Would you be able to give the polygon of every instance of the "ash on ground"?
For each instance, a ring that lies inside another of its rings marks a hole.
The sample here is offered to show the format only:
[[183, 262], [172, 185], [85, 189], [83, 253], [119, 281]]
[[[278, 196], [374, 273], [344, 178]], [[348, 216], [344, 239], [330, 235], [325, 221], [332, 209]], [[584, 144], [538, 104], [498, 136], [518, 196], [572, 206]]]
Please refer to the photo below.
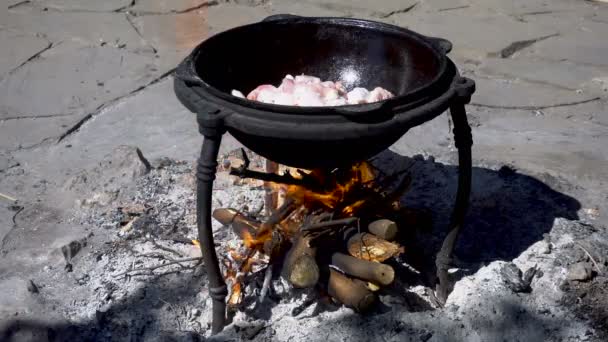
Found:
[[[89, 235], [62, 247], [63, 262], [34, 275], [28, 289], [40, 304], [64, 320], [65, 324], [37, 329], [33, 326], [28, 336], [42, 336], [48, 340], [143, 341], [341, 341], [516, 341], [600, 341], [608, 336], [607, 261], [608, 234], [604, 227], [595, 227], [591, 217], [577, 217], [582, 211], [575, 200], [554, 190], [539, 180], [503, 166], [484, 165], [474, 168], [471, 207], [456, 253], [456, 265], [452, 273], [456, 284], [444, 309], [434, 306], [426, 277], [432, 273], [432, 258], [442, 238], [454, 198], [457, 168], [429, 157], [406, 158], [388, 151], [371, 160], [379, 169], [388, 171], [412, 166], [413, 187], [401, 202], [430, 209], [434, 218], [433, 231], [421, 233], [417, 246], [406, 246], [405, 257], [395, 262], [404, 266], [393, 285], [380, 294], [381, 303], [372, 313], [362, 316], [336, 304], [314, 290], [298, 291], [292, 289], [277, 275], [273, 280], [270, 294], [263, 303], [257, 303], [257, 294], [262, 285], [263, 271], [252, 274], [246, 281], [245, 300], [236, 312], [231, 312], [232, 323], [216, 336], [210, 336], [211, 306], [204, 266], [200, 260], [200, 249], [191, 241], [196, 238], [195, 191], [196, 181], [194, 163], [166, 159], [148, 162], [136, 148], [121, 147], [97, 166], [77, 176], [65, 188], [79, 196], [70, 224], [88, 226]], [[228, 175], [233, 153], [221, 157], [213, 195], [213, 208], [231, 207], [261, 219], [265, 189], [257, 182], [238, 179]], [[231, 230], [214, 221], [213, 229], [219, 255], [239, 241]], [[421, 274], [407, 269], [405, 263], [423, 257]], [[264, 159], [249, 153], [254, 168], [262, 169]]]

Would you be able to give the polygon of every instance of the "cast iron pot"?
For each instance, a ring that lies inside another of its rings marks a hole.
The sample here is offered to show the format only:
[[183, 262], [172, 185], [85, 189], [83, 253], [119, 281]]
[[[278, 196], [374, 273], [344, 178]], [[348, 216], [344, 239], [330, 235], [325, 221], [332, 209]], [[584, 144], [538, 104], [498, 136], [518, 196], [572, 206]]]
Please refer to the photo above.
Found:
[[[175, 76], [175, 92], [180, 101], [193, 113], [197, 113], [200, 130], [207, 137], [225, 129], [246, 147], [271, 160], [294, 167], [307, 168], [334, 167], [366, 159], [388, 148], [411, 128], [429, 120], [444, 112], [459, 89], [467, 87], [468, 79], [460, 78], [454, 64], [445, 56], [451, 50], [451, 43], [443, 39], [427, 37], [399, 27], [367, 20], [344, 18], [319, 18], [276, 15], [261, 22], [235, 28], [218, 34], [204, 41], [178, 66]], [[235, 97], [229, 93], [235, 88], [246, 94], [260, 84], [278, 84], [286, 74], [305, 74], [319, 77], [323, 80], [342, 81], [349, 90], [357, 86], [372, 89], [379, 85], [397, 95], [392, 99], [370, 104], [329, 107], [301, 107], [267, 104]]]

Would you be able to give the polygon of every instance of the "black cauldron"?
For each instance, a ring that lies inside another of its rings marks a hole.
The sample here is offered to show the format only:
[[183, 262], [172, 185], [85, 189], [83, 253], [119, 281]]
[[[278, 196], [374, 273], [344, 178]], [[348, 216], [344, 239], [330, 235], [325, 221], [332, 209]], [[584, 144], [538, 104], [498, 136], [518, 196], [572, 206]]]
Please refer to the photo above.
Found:
[[[202, 133], [218, 126], [217, 121], [242, 144], [259, 154], [279, 163], [302, 168], [333, 167], [366, 159], [389, 147], [411, 128], [431, 119], [445, 111], [458, 88], [470, 86], [472, 82], [458, 76], [456, 68], [446, 55], [451, 49], [451, 43], [443, 39], [427, 37], [396, 26], [366, 20], [343, 18], [313, 18], [280, 15], [270, 17], [262, 22], [235, 28], [216, 35], [203, 42], [181, 63], [176, 72], [175, 91], [179, 99], [190, 111], [197, 113]], [[278, 84], [285, 74], [303, 74], [318, 76], [324, 80], [342, 81], [348, 88], [363, 87], [370, 89], [381, 86], [397, 95], [391, 99], [370, 104], [329, 107], [301, 107], [267, 104], [235, 97], [229, 93], [235, 88], [246, 93], [261, 84]]]

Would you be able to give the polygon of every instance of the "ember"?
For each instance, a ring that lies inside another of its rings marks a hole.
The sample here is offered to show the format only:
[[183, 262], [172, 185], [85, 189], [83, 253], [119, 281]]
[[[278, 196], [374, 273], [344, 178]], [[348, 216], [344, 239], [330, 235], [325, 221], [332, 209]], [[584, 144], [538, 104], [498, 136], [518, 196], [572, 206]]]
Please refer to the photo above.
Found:
[[254, 264], [265, 264], [269, 267], [282, 261], [281, 275], [295, 288], [305, 288], [318, 286], [338, 301], [360, 312], [368, 310], [375, 302], [377, 289], [392, 284], [395, 272], [392, 267], [383, 262], [403, 252], [404, 248], [398, 242], [398, 224], [386, 218], [396, 218], [401, 210], [399, 200], [410, 184], [410, 176], [405, 172], [379, 177], [371, 164], [366, 162], [358, 163], [350, 167], [331, 170], [300, 170], [286, 169], [284, 175], [276, 175], [270, 183], [268, 175], [248, 170], [246, 161], [239, 169], [232, 169], [231, 174], [265, 180], [270, 192], [279, 193], [282, 203], [265, 222], [259, 222], [236, 210], [228, 208], [215, 209], [212, 216], [224, 225], [231, 225], [233, 230], [242, 240], [242, 248], [230, 250], [223, 263], [226, 269], [225, 276], [231, 287], [228, 303], [233, 306], [240, 304], [244, 288], [243, 280]]

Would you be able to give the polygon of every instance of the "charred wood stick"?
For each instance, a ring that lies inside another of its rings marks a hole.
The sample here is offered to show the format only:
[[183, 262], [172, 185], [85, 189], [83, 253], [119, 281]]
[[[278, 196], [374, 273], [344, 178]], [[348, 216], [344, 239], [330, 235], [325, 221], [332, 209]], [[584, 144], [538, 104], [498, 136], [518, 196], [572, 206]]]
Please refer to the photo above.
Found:
[[179, 257], [183, 257], [183, 256], [180, 252], [175, 250], [168, 247], [163, 246], [158, 243], [154, 240], [150, 238], [146, 240], [150, 242], [157, 248], [171, 253], [172, 253], [178, 256]]
[[199, 261], [199, 262], [203, 259], [200, 257], [196, 257], [192, 258], [188, 258], [176, 260], [162, 264], [148, 267], [134, 268], [132, 268], [124, 272], [119, 273], [114, 275], [114, 277], [119, 277], [125, 275], [130, 275], [128, 274], [132, 272], [147, 271], [151, 273], [149, 274], [153, 274], [152, 271], [156, 270], [156, 269], [173, 265], [178, 264], [183, 267], [184, 266], [180, 263], [186, 262]]
[[368, 226], [368, 231], [373, 234], [383, 239], [390, 241], [394, 240], [396, 237], [398, 232], [398, 228], [396, 223], [390, 220], [386, 219], [381, 219], [371, 222]]
[[372, 234], [366, 233], [359, 233], [348, 239], [347, 247], [349, 254], [357, 258], [370, 261], [382, 262], [403, 252], [403, 247], [380, 238]]
[[305, 232], [307, 231], [311, 231], [337, 226], [344, 226], [354, 224], [359, 219], [356, 217], [351, 217], [347, 218], [339, 219], [335, 220], [327, 221], [311, 224], [307, 226], [301, 228], [301, 231]]
[[304, 300], [300, 306], [296, 307], [292, 310], [291, 315], [293, 317], [297, 316], [300, 314], [309, 307], [316, 302], [316, 298], [309, 296]]
[[393, 282], [395, 273], [393, 268], [391, 266], [376, 262], [368, 261], [360, 259], [340, 253], [334, 253], [332, 256], [332, 264], [347, 274], [364, 280], [383, 285], [388, 285]]
[[302, 235], [301, 235], [296, 238], [291, 249], [287, 254], [283, 265], [282, 276], [291, 284], [297, 288], [305, 288], [314, 286], [318, 282], [320, 274], [319, 268], [315, 259], [316, 253], [316, 249], [310, 246], [310, 238]]
[[278, 174], [261, 172], [253, 170], [247, 169], [242, 167], [240, 168], [231, 168], [230, 175], [237, 176], [241, 178], [249, 178], [259, 180], [266, 182], [271, 182], [280, 184], [301, 186], [310, 190], [318, 190], [322, 189], [322, 185], [315, 180], [309, 177], [300, 179], [295, 178], [288, 173], [282, 175]]
[[284, 202], [268, 219], [267, 221], [261, 224], [255, 235], [257, 239], [258, 238], [270, 233], [274, 227], [288, 216], [296, 209], [295, 200], [288, 198]]
[[367, 289], [363, 282], [357, 282], [347, 277], [338, 271], [330, 268], [330, 273], [328, 287], [328, 293], [334, 298], [346, 306], [352, 308], [358, 312], [362, 313], [367, 311], [372, 307], [376, 300], [376, 297], [374, 293]]
[[271, 264], [270, 263], [266, 269], [262, 288], [260, 292], [259, 302], [262, 303], [265, 299], [269, 289], [272, 278], [273, 270], [273, 265]]
[[[271, 215], [277, 207], [278, 203], [278, 193], [270, 188], [269, 182], [265, 182], [264, 185], [266, 189], [265, 192], [265, 199], [264, 204], [266, 212], [266, 215]], [[270, 160], [266, 159], [266, 172], [269, 174], [276, 174], [279, 170], [279, 164]]]

